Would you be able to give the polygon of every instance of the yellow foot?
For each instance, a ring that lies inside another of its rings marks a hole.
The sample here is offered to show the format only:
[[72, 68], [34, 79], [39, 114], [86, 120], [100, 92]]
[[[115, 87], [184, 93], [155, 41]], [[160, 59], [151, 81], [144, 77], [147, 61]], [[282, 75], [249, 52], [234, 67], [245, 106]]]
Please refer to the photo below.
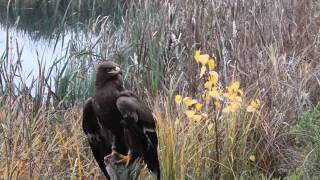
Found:
[[132, 155], [131, 154], [125, 155], [118, 154], [118, 155], [120, 159], [120, 160], [117, 161], [117, 163], [123, 163], [127, 166], [129, 166], [130, 163], [132, 159]]
[[115, 150], [111, 150], [113, 151], [108, 155], [104, 157], [104, 160], [106, 160], [110, 158], [115, 155], [122, 155], [120, 154]]

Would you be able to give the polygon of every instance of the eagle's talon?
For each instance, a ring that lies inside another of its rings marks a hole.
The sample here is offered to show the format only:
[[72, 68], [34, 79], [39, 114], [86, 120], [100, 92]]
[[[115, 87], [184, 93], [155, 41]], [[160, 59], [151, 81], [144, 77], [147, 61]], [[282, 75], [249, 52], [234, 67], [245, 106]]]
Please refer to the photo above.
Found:
[[121, 160], [119, 160], [116, 162], [117, 164], [124, 163], [126, 167], [128, 167], [132, 159], [132, 156], [130, 154], [126, 155], [124, 155], [118, 154], [120, 159]]
[[112, 152], [108, 155], [104, 157], [104, 160], [108, 160], [109, 159], [113, 156], [115, 155], [119, 155], [120, 157], [121, 153], [120, 155], [116, 150], [112, 150]]

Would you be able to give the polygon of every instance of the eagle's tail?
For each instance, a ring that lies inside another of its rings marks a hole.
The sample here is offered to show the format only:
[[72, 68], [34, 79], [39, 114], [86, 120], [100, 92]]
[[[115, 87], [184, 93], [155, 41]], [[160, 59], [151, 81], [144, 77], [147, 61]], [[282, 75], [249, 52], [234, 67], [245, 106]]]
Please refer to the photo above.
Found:
[[145, 153], [144, 158], [144, 160], [147, 165], [148, 169], [152, 171], [157, 177], [157, 180], [160, 180], [160, 166], [157, 153], [157, 149], [153, 147], [152, 147]]

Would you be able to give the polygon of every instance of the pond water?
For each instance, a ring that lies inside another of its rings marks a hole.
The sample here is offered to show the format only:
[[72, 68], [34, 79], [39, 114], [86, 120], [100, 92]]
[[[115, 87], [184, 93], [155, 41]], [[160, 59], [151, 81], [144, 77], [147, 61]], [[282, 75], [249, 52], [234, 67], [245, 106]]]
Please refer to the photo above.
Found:
[[99, 16], [114, 15], [118, 15], [119, 9], [113, 7], [124, 7], [122, 6], [115, 6], [114, 3], [121, 4], [122, 0], [117, 1], [93, 0], [83, 1], [61, 0], [44, 1], [30, 0], [21, 0], [9, 1], [12, 3], [7, 7], [9, 0], [0, 0], [0, 58], [5, 59], [7, 38], [7, 28], [8, 26], [9, 59], [17, 60], [17, 52], [22, 50], [21, 60], [23, 71], [23, 77], [27, 82], [31, 81], [33, 76], [36, 77], [38, 73], [38, 60], [42, 61], [48, 67], [56, 60], [66, 55], [68, 48], [68, 43], [75, 33], [85, 33], [84, 30], [91, 22]]
[[[50, 41], [46, 39], [34, 39], [29, 35], [23, 32], [16, 28], [11, 27], [13, 28], [9, 28], [8, 36], [9, 44], [9, 58], [13, 60], [18, 59], [17, 51], [22, 51], [21, 58], [21, 62], [23, 73], [25, 80], [30, 81], [33, 77], [37, 75], [39, 71], [38, 66], [38, 60], [46, 64], [47, 68], [56, 59], [65, 55], [67, 48], [67, 43], [64, 43], [69, 41], [71, 37], [71, 33], [66, 33], [64, 37], [64, 41], [60, 40], [56, 42]], [[6, 45], [7, 35], [6, 28], [0, 26], [0, 53], [5, 54], [6, 49]], [[31, 75], [28, 77], [29, 73]]]

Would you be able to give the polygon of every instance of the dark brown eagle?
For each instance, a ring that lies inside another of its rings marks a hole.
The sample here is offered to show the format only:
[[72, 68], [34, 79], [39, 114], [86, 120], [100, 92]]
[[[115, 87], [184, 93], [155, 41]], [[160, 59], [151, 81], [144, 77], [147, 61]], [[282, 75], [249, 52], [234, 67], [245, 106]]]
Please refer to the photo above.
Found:
[[121, 71], [117, 63], [107, 61], [98, 65], [96, 79], [96, 90], [94, 96], [86, 101], [83, 112], [83, 129], [88, 138], [88, 140], [94, 156], [96, 160], [107, 179], [110, 179], [104, 163], [104, 159], [117, 154], [120, 158], [119, 163], [125, 163], [127, 166], [134, 158], [142, 156], [149, 169], [157, 175], [157, 179], [160, 179], [160, 170], [157, 152], [158, 141], [155, 129], [155, 120], [150, 109], [139, 100], [134, 94], [123, 87]]

